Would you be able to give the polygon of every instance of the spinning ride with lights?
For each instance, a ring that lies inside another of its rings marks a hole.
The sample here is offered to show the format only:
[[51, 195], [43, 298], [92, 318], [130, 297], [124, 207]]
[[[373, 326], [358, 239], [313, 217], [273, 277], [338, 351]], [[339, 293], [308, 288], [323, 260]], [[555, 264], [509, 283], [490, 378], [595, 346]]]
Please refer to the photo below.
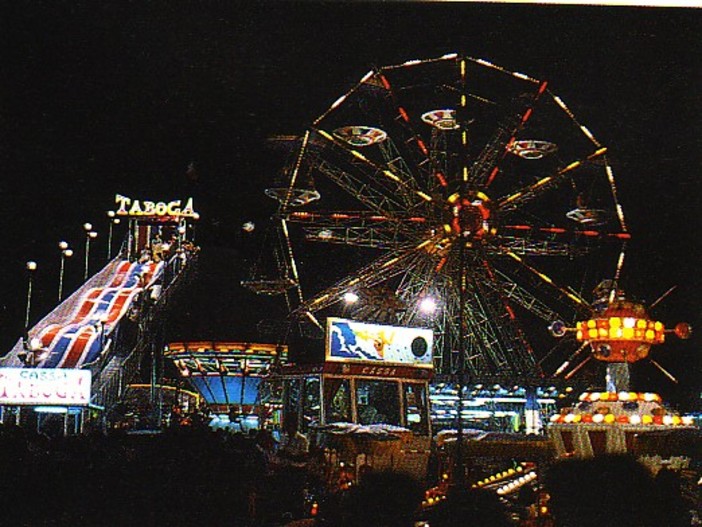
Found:
[[590, 292], [603, 278], [618, 279], [628, 234], [606, 149], [545, 82], [478, 59], [451, 54], [434, 59], [412, 61], [371, 70], [311, 124], [302, 136], [284, 139], [289, 154], [281, 175], [266, 193], [280, 203], [275, 219], [279, 238], [277, 277], [253, 275], [242, 284], [259, 293], [285, 295], [294, 320], [323, 332], [323, 316], [340, 315], [376, 322], [435, 328], [437, 367], [440, 374], [463, 370], [474, 379], [533, 379], [541, 375], [551, 375], [569, 352], [564, 345], [549, 353], [547, 325], [558, 319], [572, 323], [590, 317], [594, 310], [580, 292]]

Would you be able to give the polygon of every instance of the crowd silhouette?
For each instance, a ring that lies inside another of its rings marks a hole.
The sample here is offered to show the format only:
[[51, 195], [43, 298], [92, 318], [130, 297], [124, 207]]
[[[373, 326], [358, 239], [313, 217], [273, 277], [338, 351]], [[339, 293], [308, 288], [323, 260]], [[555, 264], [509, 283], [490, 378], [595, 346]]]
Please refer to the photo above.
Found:
[[[325, 492], [316, 479], [297, 463], [280, 463], [271, 434], [265, 430], [247, 434], [212, 431], [205, 427], [176, 427], [152, 434], [113, 433], [51, 438], [8, 423], [0, 425], [0, 468], [4, 476], [0, 482], [0, 525], [41, 527], [122, 526], [132, 525], [262, 527], [266, 526], [405, 527], [499, 527], [513, 525], [555, 527], [699, 526], [695, 505], [682, 491], [679, 473], [664, 468], [654, 475], [630, 456], [612, 456], [556, 462], [544, 472], [543, 486], [535, 490], [529, 487], [507, 501], [491, 491], [453, 488], [438, 506], [422, 510], [425, 485], [404, 474], [392, 472], [367, 472], [357, 484], [342, 492]], [[550, 497], [544, 514], [529, 515], [545, 496]]]

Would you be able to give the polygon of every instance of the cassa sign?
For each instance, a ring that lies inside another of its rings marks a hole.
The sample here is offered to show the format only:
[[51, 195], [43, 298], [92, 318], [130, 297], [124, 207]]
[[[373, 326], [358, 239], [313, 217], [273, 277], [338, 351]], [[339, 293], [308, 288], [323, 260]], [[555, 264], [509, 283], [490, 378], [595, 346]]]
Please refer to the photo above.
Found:
[[90, 370], [64, 369], [36, 369], [14, 368], [0, 368], [0, 405], [50, 405], [73, 406], [86, 406], [90, 403], [91, 387], [91, 374]]

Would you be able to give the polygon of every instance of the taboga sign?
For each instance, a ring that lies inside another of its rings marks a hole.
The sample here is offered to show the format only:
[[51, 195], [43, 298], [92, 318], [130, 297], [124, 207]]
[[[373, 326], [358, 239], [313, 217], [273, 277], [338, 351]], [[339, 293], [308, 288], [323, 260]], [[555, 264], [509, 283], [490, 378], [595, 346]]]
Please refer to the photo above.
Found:
[[193, 209], [193, 198], [188, 198], [183, 206], [183, 200], [175, 200], [168, 202], [142, 201], [117, 194], [115, 197], [115, 202], [118, 206], [115, 214], [123, 216], [145, 217], [143, 216], [158, 217], [189, 218], [197, 219], [200, 215]]
[[73, 406], [88, 406], [90, 402], [91, 390], [91, 374], [90, 370], [66, 369], [37, 369], [15, 368], [0, 368], [0, 405], [50, 405]]
[[338, 318], [327, 318], [326, 360], [330, 361], [351, 362], [363, 361], [379, 364], [398, 364], [433, 368], [432, 357], [433, 333], [431, 329], [373, 324]]

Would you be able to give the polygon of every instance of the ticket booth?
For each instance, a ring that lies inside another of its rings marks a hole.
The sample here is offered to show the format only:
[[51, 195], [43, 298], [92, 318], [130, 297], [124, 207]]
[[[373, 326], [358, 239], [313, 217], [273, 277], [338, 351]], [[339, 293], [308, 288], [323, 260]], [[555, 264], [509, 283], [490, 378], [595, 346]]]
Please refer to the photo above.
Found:
[[331, 317], [327, 322], [325, 361], [318, 365], [284, 365], [279, 378], [283, 385], [283, 422], [289, 424], [293, 419], [298, 431], [307, 437], [312, 449], [324, 457], [325, 477], [329, 483], [354, 481], [367, 469], [390, 469], [407, 472], [420, 479], [426, 476], [432, 436], [429, 415], [429, 382], [433, 373], [432, 350], [433, 335], [431, 329], [378, 325]]

